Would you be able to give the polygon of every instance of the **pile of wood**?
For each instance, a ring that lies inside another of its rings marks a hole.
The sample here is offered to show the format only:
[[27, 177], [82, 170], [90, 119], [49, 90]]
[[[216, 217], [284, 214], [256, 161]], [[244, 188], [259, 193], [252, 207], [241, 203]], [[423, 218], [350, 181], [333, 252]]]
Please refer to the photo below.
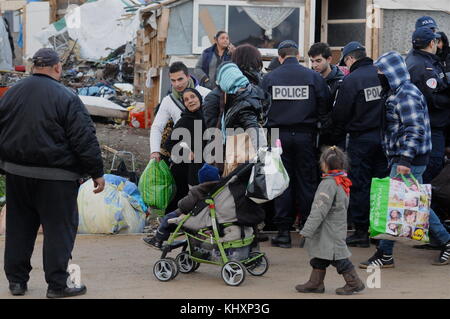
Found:
[[[166, 42], [168, 31], [170, 9], [159, 6], [157, 9], [144, 12], [142, 16], [145, 27], [137, 32], [137, 36], [135, 62], [135, 77], [134, 81], [135, 91], [140, 92], [144, 95], [144, 101], [146, 108], [146, 129], [150, 126], [154, 116], [154, 109], [157, 105], [159, 100], [160, 74], [161, 68], [168, 65], [168, 58], [165, 52]], [[146, 23], [152, 16], [156, 14], [157, 28], [153, 28], [150, 23]]]

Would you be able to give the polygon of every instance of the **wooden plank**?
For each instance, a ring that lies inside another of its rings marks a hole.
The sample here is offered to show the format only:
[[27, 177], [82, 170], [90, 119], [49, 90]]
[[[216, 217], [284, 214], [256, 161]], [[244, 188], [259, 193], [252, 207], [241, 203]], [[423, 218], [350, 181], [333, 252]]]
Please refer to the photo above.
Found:
[[169, 19], [170, 13], [170, 9], [166, 8], [163, 8], [162, 11], [161, 17], [159, 18], [158, 33], [157, 37], [159, 42], [162, 42], [166, 41], [168, 35]]
[[321, 25], [321, 42], [328, 42], [327, 36], [328, 32], [328, 22], [327, 24], [328, 16], [328, 0], [322, 0], [322, 6]]
[[380, 56], [381, 52], [381, 39], [383, 24], [383, 13], [384, 11], [379, 8], [375, 8], [375, 14], [378, 19], [379, 19], [378, 23], [379, 28], [375, 28], [374, 30], [373, 39], [373, 49], [372, 47], [374, 57], [377, 58]]
[[332, 20], [328, 20], [327, 22], [330, 24], [342, 24], [365, 23], [366, 21], [366, 19], [336, 19]]
[[53, 23], [57, 21], [57, 14], [58, 4], [57, 0], [49, 0], [50, 4], [50, 23]]
[[365, 46], [367, 54], [369, 57], [374, 58], [373, 55], [372, 49], [373, 29], [372, 24], [373, 26], [373, 20], [372, 22], [373, 16], [373, 0], [366, 0], [366, 18], [365, 25], [366, 23], [365, 30]]
[[[310, 46], [310, 41], [311, 21], [311, 0], [305, 0], [305, 10], [304, 31], [304, 45], [303, 56], [306, 57]], [[310, 66], [310, 61], [309, 59], [305, 59], [306, 61], [306, 65]]]
[[217, 32], [217, 29], [213, 20], [206, 7], [199, 12], [199, 18], [204, 27], [205, 30], [211, 43], [214, 43], [214, 37]]
[[8, 1], [4, 0], [0, 2], [0, 7], [2, 11], [15, 11], [20, 9], [24, 7], [27, 3], [27, 2], [22, 0], [18, 1]]

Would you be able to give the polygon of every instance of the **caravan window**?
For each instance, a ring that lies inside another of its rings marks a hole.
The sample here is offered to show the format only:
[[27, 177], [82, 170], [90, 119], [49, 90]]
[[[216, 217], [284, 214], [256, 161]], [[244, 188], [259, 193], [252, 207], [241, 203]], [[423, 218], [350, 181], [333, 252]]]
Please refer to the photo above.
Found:
[[[224, 30], [229, 33], [231, 42], [236, 46], [245, 43], [249, 43], [259, 48], [262, 54], [273, 55], [277, 54], [276, 48], [281, 41], [288, 39], [293, 39], [299, 43], [303, 43], [304, 12], [304, 3], [301, 1], [272, 4], [269, 2], [259, 5], [251, 4], [250, 6], [247, 1], [221, 1], [221, 2], [209, 0], [194, 0], [193, 39], [193, 53], [200, 54], [203, 50], [212, 45], [211, 40], [218, 30]], [[300, 45], [300, 54], [303, 55], [303, 49]]]

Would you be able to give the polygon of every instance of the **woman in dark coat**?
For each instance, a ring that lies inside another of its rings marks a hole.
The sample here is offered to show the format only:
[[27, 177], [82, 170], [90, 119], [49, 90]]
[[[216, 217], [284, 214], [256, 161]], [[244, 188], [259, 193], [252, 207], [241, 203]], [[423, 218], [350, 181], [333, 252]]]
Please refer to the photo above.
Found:
[[[203, 149], [205, 145], [205, 141], [203, 141], [203, 134], [206, 128], [203, 117], [202, 104], [202, 96], [198, 91], [192, 88], [188, 88], [182, 93], [183, 103], [186, 109], [182, 114], [180, 120], [175, 124], [170, 138], [165, 144], [165, 148], [171, 155], [171, 171], [175, 181], [177, 190], [175, 198], [171, 202], [166, 210], [169, 212], [176, 208], [179, 200], [188, 194], [189, 186], [193, 186], [198, 184], [198, 172], [204, 163], [203, 158]], [[189, 132], [189, 135], [183, 134]]]

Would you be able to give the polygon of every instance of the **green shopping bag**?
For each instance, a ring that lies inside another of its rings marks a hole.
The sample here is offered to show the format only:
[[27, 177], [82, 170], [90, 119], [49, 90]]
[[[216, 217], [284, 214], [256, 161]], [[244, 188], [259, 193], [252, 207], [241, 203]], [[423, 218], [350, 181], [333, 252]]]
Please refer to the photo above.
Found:
[[370, 236], [382, 239], [410, 239], [422, 242], [429, 242], [429, 217], [431, 201], [431, 185], [419, 184], [415, 178], [411, 175], [411, 180], [406, 179], [402, 174], [401, 180], [394, 178], [387, 177], [382, 179], [374, 178], [372, 179], [370, 195]]
[[175, 195], [176, 189], [174, 179], [168, 166], [164, 160], [157, 161], [153, 158], [148, 164], [140, 178], [138, 187], [145, 204], [152, 208], [164, 211], [167, 207]]

